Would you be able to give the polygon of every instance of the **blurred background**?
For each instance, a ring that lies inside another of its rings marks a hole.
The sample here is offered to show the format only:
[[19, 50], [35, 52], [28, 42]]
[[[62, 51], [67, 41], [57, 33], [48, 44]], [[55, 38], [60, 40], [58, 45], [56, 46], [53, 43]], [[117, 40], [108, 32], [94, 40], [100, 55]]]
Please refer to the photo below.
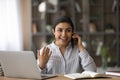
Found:
[[75, 32], [79, 33], [82, 37], [84, 45], [94, 59], [97, 66], [97, 67], [101, 67], [105, 69], [108, 67], [119, 67], [120, 65], [120, 0], [0, 0], [0, 50], [15, 51], [24, 51], [22, 50], [29, 51], [34, 51], [36, 57], [36, 51], [47, 44], [51, 43], [54, 39], [52, 34], [51, 31], [52, 25], [54, 21], [57, 17], [66, 15], [71, 17], [75, 26]]

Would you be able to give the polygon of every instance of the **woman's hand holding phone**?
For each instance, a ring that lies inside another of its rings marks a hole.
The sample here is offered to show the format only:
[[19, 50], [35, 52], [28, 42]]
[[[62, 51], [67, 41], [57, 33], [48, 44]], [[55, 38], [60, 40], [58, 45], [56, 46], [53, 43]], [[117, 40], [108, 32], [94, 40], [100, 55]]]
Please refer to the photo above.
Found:
[[82, 40], [81, 35], [80, 37], [77, 33], [73, 33], [72, 38], [74, 39], [78, 39], [76, 41], [78, 42], [76, 42], [79, 49], [81, 52], [84, 48], [84, 46], [82, 44]]

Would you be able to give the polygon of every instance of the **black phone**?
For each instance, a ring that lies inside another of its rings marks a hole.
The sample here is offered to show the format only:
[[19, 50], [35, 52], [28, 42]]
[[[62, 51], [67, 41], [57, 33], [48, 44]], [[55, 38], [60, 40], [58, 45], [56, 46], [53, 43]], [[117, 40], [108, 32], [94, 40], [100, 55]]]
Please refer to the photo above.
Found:
[[[72, 41], [73, 45], [77, 45], [78, 41], [78, 39], [76, 38], [72, 38]], [[72, 36], [74, 35], [73, 33]]]
[[73, 42], [75, 46], [76, 44], [77, 46], [78, 40], [77, 38], [73, 38]]

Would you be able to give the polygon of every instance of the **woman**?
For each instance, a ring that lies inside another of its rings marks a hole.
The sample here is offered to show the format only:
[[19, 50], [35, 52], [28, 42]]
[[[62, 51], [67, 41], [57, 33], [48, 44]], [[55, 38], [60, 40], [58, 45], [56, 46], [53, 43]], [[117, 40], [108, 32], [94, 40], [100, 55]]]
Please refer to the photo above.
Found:
[[[55, 40], [50, 44], [45, 47], [42, 47], [44, 48], [40, 49], [40, 52], [38, 49], [38, 56], [37, 54], [38, 60], [38, 64], [40, 68], [41, 72], [41, 73], [48, 74], [62, 74], [73, 73], [77, 73], [75, 72], [80, 73], [84, 71], [84, 70], [95, 71], [96, 71], [96, 66], [93, 60], [82, 44], [82, 42], [81, 38], [78, 34], [74, 32], [74, 26], [71, 19], [69, 17], [63, 16], [65, 17], [61, 17], [56, 20], [54, 25], [53, 26], [52, 32], [55, 38]], [[75, 43], [74, 44], [74, 40], [75, 38], [77, 42]]]

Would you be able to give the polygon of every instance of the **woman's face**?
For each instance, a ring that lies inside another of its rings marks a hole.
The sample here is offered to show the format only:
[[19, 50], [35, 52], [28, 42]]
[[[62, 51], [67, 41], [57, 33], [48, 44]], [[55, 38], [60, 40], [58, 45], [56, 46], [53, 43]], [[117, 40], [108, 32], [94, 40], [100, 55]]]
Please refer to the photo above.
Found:
[[59, 46], [67, 46], [70, 41], [71, 41], [72, 33], [72, 28], [69, 23], [65, 22], [60, 22], [62, 23], [57, 24], [54, 31], [54, 29], [52, 29], [52, 31], [55, 37], [55, 43]]

